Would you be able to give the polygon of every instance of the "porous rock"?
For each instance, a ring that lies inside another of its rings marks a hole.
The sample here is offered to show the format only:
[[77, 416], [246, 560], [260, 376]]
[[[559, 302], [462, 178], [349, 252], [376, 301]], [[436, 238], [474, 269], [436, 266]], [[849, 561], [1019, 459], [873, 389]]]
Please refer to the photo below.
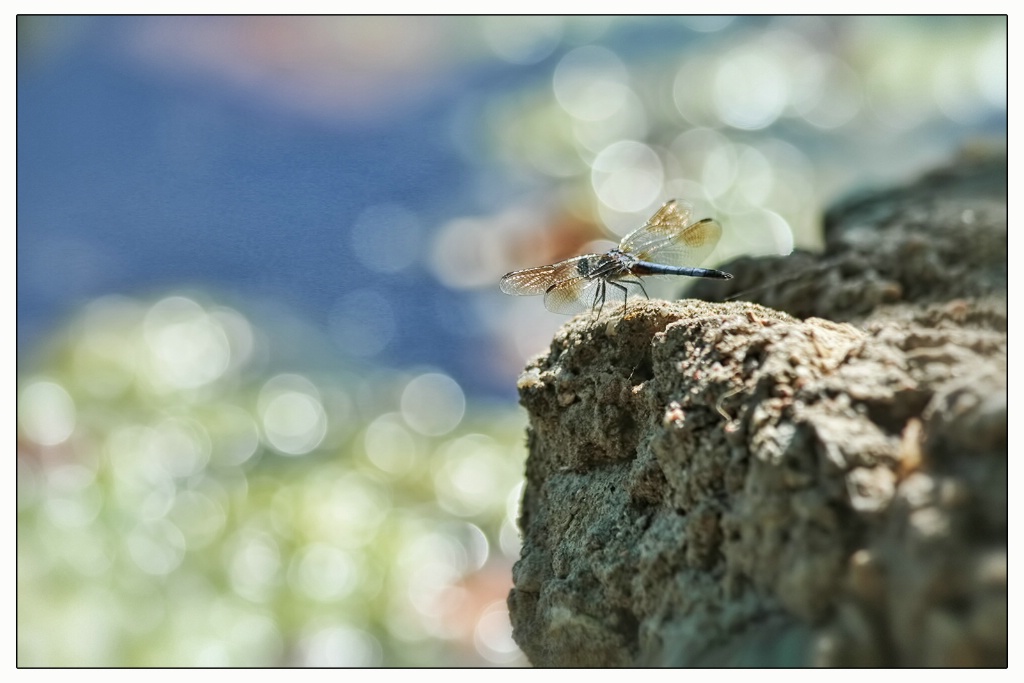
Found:
[[509, 600], [515, 639], [533, 664], [542, 666], [731, 665], [1006, 666], [1007, 424], [1005, 156], [998, 175], [989, 160], [928, 176], [912, 187], [857, 199], [828, 213], [829, 251], [817, 258], [817, 280], [774, 287], [762, 295], [772, 308], [754, 302], [642, 301], [575, 318], [558, 331], [547, 353], [531, 361], [519, 381], [521, 401], [529, 413], [527, 476], [520, 521], [524, 541]]

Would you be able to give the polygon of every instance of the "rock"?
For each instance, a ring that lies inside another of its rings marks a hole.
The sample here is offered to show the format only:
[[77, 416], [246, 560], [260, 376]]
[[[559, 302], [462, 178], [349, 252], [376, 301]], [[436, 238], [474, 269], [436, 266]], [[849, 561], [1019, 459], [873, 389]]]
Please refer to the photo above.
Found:
[[[548, 353], [531, 361], [518, 385], [530, 417], [526, 486], [520, 519], [524, 544], [508, 601], [516, 640], [535, 666], [707, 666], [730, 665], [1006, 666], [1007, 431], [1006, 368], [1006, 157], [965, 162], [900, 191], [888, 191], [839, 205], [827, 215], [828, 251], [814, 263], [815, 276], [764, 289], [761, 302], [630, 301], [627, 309], [607, 306], [600, 319], [580, 315], [557, 332]], [[733, 264], [737, 290], [746, 286], [747, 265]], [[753, 271], [780, 273], [777, 258]]]

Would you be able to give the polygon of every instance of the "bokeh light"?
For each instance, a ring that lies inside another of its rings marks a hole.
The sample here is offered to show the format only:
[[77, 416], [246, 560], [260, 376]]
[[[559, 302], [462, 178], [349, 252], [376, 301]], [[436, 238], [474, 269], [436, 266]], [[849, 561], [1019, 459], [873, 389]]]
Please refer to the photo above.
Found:
[[377, 290], [363, 288], [351, 292], [340, 298], [328, 321], [329, 328], [336, 345], [345, 353], [356, 358], [370, 358], [382, 352], [395, 337], [397, 329], [397, 323], [392, 302]]
[[[122, 298], [88, 306], [67, 327], [75, 332], [37, 361], [41, 371], [19, 382], [18, 513], [19, 660], [22, 665], [255, 666], [367, 666], [434, 663], [523, 664], [522, 654], [494, 632], [494, 607], [485, 613], [473, 605], [502, 604], [519, 540], [507, 501], [522, 483], [522, 417], [508, 411], [480, 419], [456, 381], [442, 372], [372, 374], [375, 397], [362, 419], [348, 396], [366, 391], [356, 374], [269, 372], [256, 360], [274, 355], [270, 339], [241, 313], [190, 295], [174, 294], [150, 303]], [[199, 338], [181, 359], [156, 351], [185, 325]], [[112, 372], [120, 379], [97, 392], [92, 362]], [[120, 355], [91, 353], [102, 336], [120, 340]], [[244, 345], [232, 343], [238, 330], [246, 330]], [[229, 356], [235, 347], [246, 356], [241, 363]]]
[[512, 64], [525, 65], [533, 64], [547, 57], [558, 45], [562, 35], [563, 20], [559, 17], [545, 16], [496, 16], [481, 18], [481, 33], [486, 43], [496, 56]]
[[258, 408], [265, 437], [272, 447], [285, 455], [302, 455], [315, 449], [323, 439], [327, 430], [327, 419], [317, 388], [306, 378], [295, 375], [278, 375], [265, 383], [259, 394]]
[[74, 431], [76, 418], [74, 401], [64, 388], [55, 382], [40, 379], [30, 382], [20, 393], [19, 399], [18, 422], [28, 438], [44, 446], [54, 446], [67, 440]]
[[154, 388], [159, 391], [202, 386], [218, 378], [228, 366], [231, 350], [224, 328], [194, 301], [180, 295], [161, 300], [148, 311], [143, 327], [143, 333], [148, 345], [148, 360], [153, 371], [147, 375], [154, 380]]
[[351, 229], [351, 248], [356, 257], [369, 269], [382, 273], [395, 273], [409, 267], [421, 256], [422, 226], [414, 213], [396, 203], [370, 206], [362, 212]]
[[[26, 666], [336, 666], [517, 665], [526, 663], [511, 639], [505, 600], [520, 542], [516, 521], [522, 488], [524, 414], [513, 403], [517, 375], [566, 319], [547, 312], [539, 299], [505, 297], [496, 288], [503, 273], [609, 247], [673, 197], [723, 225], [723, 238], [706, 263], [822, 247], [823, 207], [859, 187], [902, 183], [970, 144], [1006, 144], [1007, 34], [1005, 17], [24, 17], [18, 20], [18, 660]], [[651, 296], [681, 297], [682, 282], [650, 283]]]
[[789, 83], [783, 67], [762, 50], [750, 47], [725, 56], [715, 71], [713, 93], [716, 114], [723, 123], [736, 128], [750, 130], [762, 129], [773, 123], [782, 113], [789, 97]]
[[660, 194], [664, 177], [662, 164], [657, 154], [649, 146], [633, 141], [619, 141], [602, 150], [592, 162], [592, 180], [596, 196], [605, 205], [616, 212], [635, 212], [649, 206]]
[[515, 662], [519, 656], [518, 649], [512, 637], [512, 629], [507, 608], [503, 601], [490, 604], [478, 622], [474, 634], [474, 641], [477, 649], [493, 662], [499, 664], [505, 664]]
[[584, 46], [568, 52], [555, 67], [552, 79], [554, 93], [558, 102], [571, 116], [584, 121], [598, 121], [608, 119], [623, 106], [629, 93], [628, 76], [625, 66], [615, 53], [606, 48], [598, 46]]
[[465, 397], [459, 385], [448, 376], [440, 373], [426, 373], [411, 380], [403, 391], [401, 399], [401, 409], [403, 417], [409, 426], [419, 433], [430, 436], [440, 436], [453, 430], [461, 421], [465, 411]]

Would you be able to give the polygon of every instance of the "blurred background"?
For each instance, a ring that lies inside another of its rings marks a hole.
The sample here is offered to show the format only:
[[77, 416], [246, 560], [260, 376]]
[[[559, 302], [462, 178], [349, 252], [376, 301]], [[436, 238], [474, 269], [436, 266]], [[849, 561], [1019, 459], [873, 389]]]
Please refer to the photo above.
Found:
[[608, 247], [674, 196], [722, 222], [726, 233], [707, 266], [732, 258], [820, 248], [822, 208], [847, 192], [905, 181], [970, 145], [1006, 143], [1006, 17], [642, 17], [18, 17], [17, 89], [18, 665], [235, 666], [524, 665], [511, 637], [505, 601], [519, 544], [516, 519], [523, 474], [525, 417], [515, 403], [515, 376], [565, 319], [546, 311], [540, 298], [505, 298], [496, 287], [502, 273]]

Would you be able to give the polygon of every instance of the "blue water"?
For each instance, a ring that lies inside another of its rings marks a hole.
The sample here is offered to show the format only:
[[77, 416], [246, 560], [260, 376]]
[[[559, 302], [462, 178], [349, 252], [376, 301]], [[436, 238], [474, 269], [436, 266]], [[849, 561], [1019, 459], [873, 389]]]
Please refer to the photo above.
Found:
[[[17, 299], [19, 350], [30, 349], [44, 333], [83, 303], [105, 293], [153, 294], [189, 286], [252, 304], [267, 302], [323, 329], [337, 300], [351, 289], [370, 286], [394, 303], [397, 335], [375, 361], [401, 366], [431, 365], [445, 369], [471, 390], [494, 390], [473, 371], [474, 334], [456, 334], [435, 314], [440, 308], [469, 323], [464, 297], [439, 285], [422, 263], [389, 277], [371, 271], [350, 255], [348, 229], [366, 206], [397, 201], [416, 212], [428, 238], [441, 223], [471, 208], [463, 191], [475, 172], [457, 153], [449, 135], [454, 93], [445, 91], [376, 123], [329, 124], [284, 112], [267, 103], [200, 82], [175, 82], [127, 61], [106, 43], [128, 20], [91, 21], [84, 35], [58, 58], [20, 66], [18, 86]], [[462, 78], [460, 88], [501, 87], [483, 68]]]

